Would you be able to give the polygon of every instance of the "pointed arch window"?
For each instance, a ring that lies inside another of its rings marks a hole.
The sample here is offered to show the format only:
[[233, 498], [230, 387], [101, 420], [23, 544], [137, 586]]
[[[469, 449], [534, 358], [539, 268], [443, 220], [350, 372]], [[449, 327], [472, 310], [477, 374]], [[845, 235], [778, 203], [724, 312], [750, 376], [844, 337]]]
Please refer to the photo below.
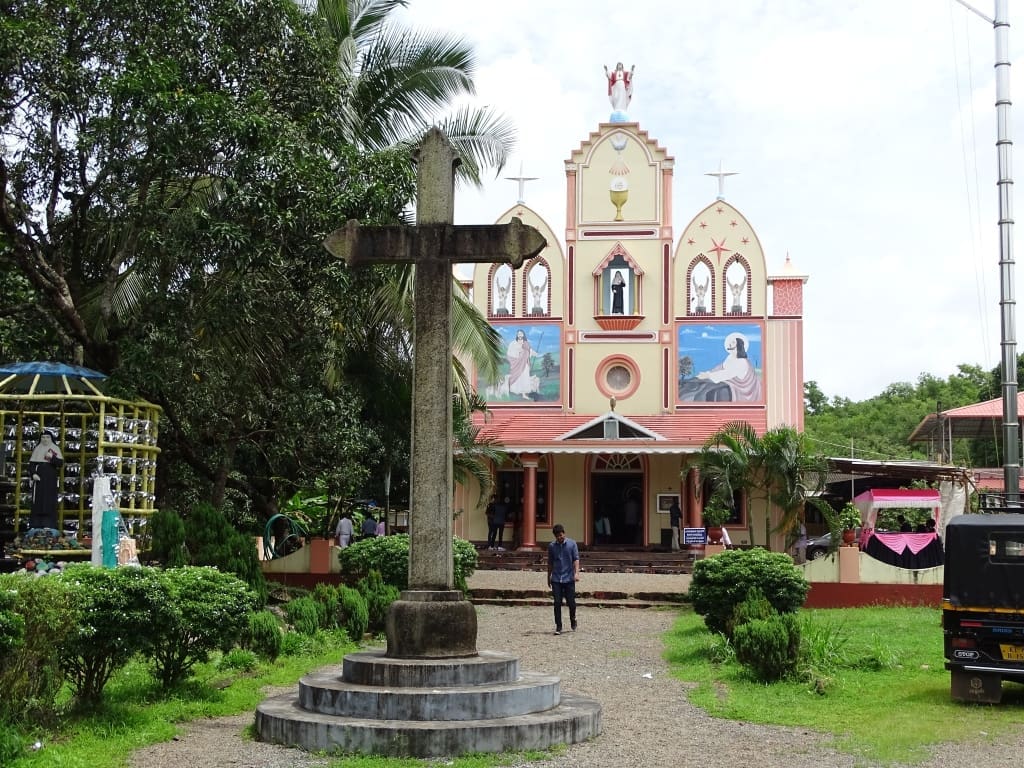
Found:
[[514, 274], [512, 268], [507, 264], [500, 264], [493, 267], [490, 274], [488, 288], [488, 313], [490, 317], [509, 317], [513, 315], [515, 295]]
[[524, 300], [523, 315], [532, 317], [545, 316], [551, 316], [551, 272], [550, 267], [544, 259], [538, 258], [527, 266], [523, 271], [523, 277], [524, 285], [522, 293]]
[[715, 299], [716, 289], [715, 291], [714, 271], [710, 261], [704, 254], [700, 254], [690, 263], [687, 273], [686, 302], [688, 316], [702, 316], [714, 314]]
[[736, 254], [727, 261], [723, 273], [723, 282], [724, 314], [733, 315], [751, 315], [751, 291], [750, 266], [742, 255]]

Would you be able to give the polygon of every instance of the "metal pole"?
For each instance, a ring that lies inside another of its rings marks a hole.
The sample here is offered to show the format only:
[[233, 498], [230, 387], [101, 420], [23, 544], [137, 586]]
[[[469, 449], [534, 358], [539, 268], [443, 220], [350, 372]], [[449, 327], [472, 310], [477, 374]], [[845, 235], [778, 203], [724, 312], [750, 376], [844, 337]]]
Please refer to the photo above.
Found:
[[995, 17], [994, 22], [996, 57], [995, 67], [996, 85], [998, 177], [1000, 254], [1000, 297], [1002, 342], [1003, 437], [1004, 447], [1004, 488], [1007, 506], [1019, 506], [1019, 433], [1017, 399], [1017, 372], [1014, 262], [1012, 248], [1012, 149], [1010, 109], [1011, 105], [1009, 80], [1010, 72], [1007, 0], [995, 0]]

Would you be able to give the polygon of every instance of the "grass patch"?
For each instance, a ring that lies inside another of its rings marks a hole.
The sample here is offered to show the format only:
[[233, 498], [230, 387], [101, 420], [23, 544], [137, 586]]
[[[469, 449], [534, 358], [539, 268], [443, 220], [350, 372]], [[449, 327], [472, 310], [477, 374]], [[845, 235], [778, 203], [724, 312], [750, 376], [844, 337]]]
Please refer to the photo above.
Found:
[[950, 700], [950, 674], [944, 668], [940, 609], [901, 607], [850, 608], [800, 611], [805, 656], [797, 679], [767, 685], [754, 681], [730, 652], [727, 641], [707, 630], [701, 617], [685, 611], [665, 637], [666, 657], [676, 678], [698, 684], [689, 693], [691, 701], [715, 717], [759, 723], [799, 727], [832, 734], [835, 749], [881, 764], [920, 762], [929, 756], [929, 748], [943, 742], [983, 741], [1018, 728], [1024, 699], [1024, 686], [1004, 684], [1003, 704], [996, 706], [963, 704]]

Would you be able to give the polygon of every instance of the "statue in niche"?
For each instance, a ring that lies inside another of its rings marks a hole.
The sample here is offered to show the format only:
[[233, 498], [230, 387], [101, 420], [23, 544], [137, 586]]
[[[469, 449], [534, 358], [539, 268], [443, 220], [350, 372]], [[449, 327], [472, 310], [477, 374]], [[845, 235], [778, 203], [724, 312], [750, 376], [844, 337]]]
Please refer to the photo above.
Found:
[[57, 528], [58, 472], [64, 461], [59, 447], [53, 442], [53, 433], [44, 431], [29, 460], [32, 483], [32, 502], [30, 518], [30, 528]]
[[745, 273], [738, 283], [734, 283], [726, 276], [727, 285], [732, 295], [732, 303], [730, 309], [730, 313], [737, 314], [745, 313], [746, 309], [746, 276]]

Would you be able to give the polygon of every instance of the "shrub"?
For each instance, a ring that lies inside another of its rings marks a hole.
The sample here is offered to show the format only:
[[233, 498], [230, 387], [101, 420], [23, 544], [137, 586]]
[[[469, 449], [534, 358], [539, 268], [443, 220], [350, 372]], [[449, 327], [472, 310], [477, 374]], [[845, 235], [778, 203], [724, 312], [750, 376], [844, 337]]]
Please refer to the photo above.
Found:
[[251, 651], [239, 648], [235, 648], [225, 654], [221, 659], [218, 665], [218, 669], [231, 670], [235, 670], [247, 672], [254, 670], [257, 666], [257, 655]]
[[321, 607], [320, 612], [320, 627], [326, 629], [338, 628], [338, 614], [340, 598], [337, 589], [330, 584], [318, 583], [314, 589], [312, 596]]
[[361, 641], [368, 627], [368, 615], [367, 604], [363, 597], [357, 589], [342, 585], [338, 589], [339, 603], [338, 626], [344, 629], [350, 639], [357, 643]]
[[77, 619], [69, 598], [67, 585], [58, 578], [38, 578], [24, 574], [0, 574], [0, 593], [8, 606], [7, 611], [17, 619], [10, 619], [10, 625], [21, 624], [23, 636], [30, 641], [8, 645], [6, 652], [0, 654], [0, 723], [13, 724], [46, 722], [54, 716], [55, 700], [66, 675], [60, 661], [60, 646], [75, 627]]
[[15, 593], [8, 591], [0, 591], [0, 662], [4, 659], [9, 653], [24, 643], [25, 619], [14, 610], [14, 603]]
[[258, 555], [253, 539], [232, 526], [223, 513], [207, 503], [200, 503], [193, 508], [187, 518], [185, 543], [188, 554], [188, 561], [191, 565], [215, 567], [221, 571], [235, 575], [249, 585], [257, 597], [259, 607], [266, 605], [267, 595], [266, 582], [259, 564]]
[[321, 616], [323, 608], [311, 595], [292, 600], [284, 606], [285, 613], [288, 623], [293, 626], [296, 632], [303, 635], [312, 636], [321, 628]]
[[710, 631], [727, 633], [729, 622], [737, 605], [746, 599], [752, 587], [757, 587], [775, 610], [781, 613], [793, 613], [802, 606], [810, 585], [787, 555], [757, 548], [748, 550], [729, 550], [714, 557], [698, 561], [694, 566], [689, 594], [695, 611], [702, 616]]
[[170, 624], [173, 607], [171, 598], [156, 568], [126, 568], [104, 569], [85, 564], [70, 565], [57, 577], [67, 585], [72, 604], [77, 613], [77, 622], [61, 646], [60, 656], [78, 702], [91, 705], [100, 701], [105, 686], [113, 673], [127, 663], [135, 654], [152, 648], [154, 638], [161, 636]]
[[746, 598], [735, 607], [727, 627], [727, 636], [732, 637], [736, 627], [753, 620], [768, 619], [778, 614], [761, 592], [757, 586], [750, 588]]
[[737, 660], [750, 670], [759, 681], [771, 682], [783, 679], [795, 670], [799, 652], [799, 625], [795, 614], [776, 615], [765, 619], [754, 619], [736, 626], [733, 641]]
[[187, 566], [159, 572], [170, 599], [170, 618], [163, 631], [153, 631], [152, 664], [154, 674], [166, 691], [186, 679], [195, 664], [208, 661], [211, 650], [229, 650], [237, 642], [248, 625], [248, 617], [255, 607], [256, 598], [245, 582], [229, 573], [222, 573], [215, 568]]
[[267, 610], [249, 612], [247, 626], [240, 639], [240, 644], [242, 648], [253, 651], [259, 657], [268, 661], [273, 661], [280, 655], [282, 648], [282, 632], [277, 617], [271, 612]]
[[384, 582], [379, 571], [372, 569], [369, 574], [358, 582], [356, 587], [366, 602], [368, 615], [368, 631], [373, 634], [378, 634], [385, 631], [387, 615], [390, 604], [399, 598], [400, 594], [397, 588]]
[[[402, 591], [408, 588], [408, 573], [409, 539], [408, 534], [395, 534], [360, 540], [340, 551], [339, 558], [342, 574], [348, 583], [354, 583], [368, 575], [372, 569], [379, 570], [384, 581]], [[467, 588], [467, 580], [475, 570], [479, 557], [472, 543], [453, 536], [453, 562], [455, 587], [465, 592]]]
[[185, 548], [185, 523], [176, 512], [172, 510], [161, 509], [153, 513], [147, 525], [151, 535], [150, 552], [150, 557], [166, 567], [179, 567], [188, 564], [187, 554]]

